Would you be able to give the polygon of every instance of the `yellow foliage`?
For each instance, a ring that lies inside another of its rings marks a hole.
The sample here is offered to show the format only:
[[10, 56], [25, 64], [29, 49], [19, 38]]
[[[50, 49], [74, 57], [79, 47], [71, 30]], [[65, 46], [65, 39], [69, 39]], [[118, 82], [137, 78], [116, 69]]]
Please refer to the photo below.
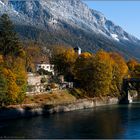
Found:
[[88, 52], [85, 52], [80, 54], [80, 58], [88, 58], [92, 57], [92, 54]]
[[22, 49], [20, 49], [18, 53], [21, 58], [25, 58], [26, 54], [26, 52]]
[[[26, 85], [27, 77], [25, 69], [25, 61], [20, 57], [15, 58], [15, 57], [10, 56], [6, 56], [4, 60], [4, 63], [0, 70], [0, 78], [5, 84], [4, 89], [1, 85], [0, 89], [1, 87], [4, 91], [4, 95], [0, 97], [3, 103], [1, 104], [11, 104], [15, 103], [20, 102], [24, 99], [24, 94], [26, 89]], [[7, 99], [2, 99], [3, 97]]]
[[138, 65], [138, 62], [136, 60], [132, 59], [131, 59], [127, 62], [128, 68], [131, 70], [129, 71], [133, 71], [134, 70], [136, 65]]
[[69, 77], [73, 76], [72, 75], [72, 72], [74, 64], [78, 56], [77, 53], [76, 54], [73, 48], [68, 48], [62, 49], [62, 47], [58, 47], [57, 49], [59, 49], [53, 53], [53, 62], [55, 65], [57, 69], [57, 70], [60, 74], [67, 75]]
[[75, 52], [73, 48], [70, 48], [66, 50], [63, 54], [64, 61], [67, 63], [67, 62], [70, 63], [74, 63], [76, 61], [77, 55]]
[[123, 57], [121, 56], [117, 53], [110, 53], [110, 55], [115, 62], [115, 65], [116, 63], [121, 76], [124, 77], [128, 75], [128, 67]]
[[0, 55], [0, 64], [4, 62], [3, 57], [4, 56]]
[[96, 57], [97, 57], [102, 60], [107, 59], [109, 57], [108, 53], [102, 50], [100, 50], [100, 51], [96, 53]]
[[95, 86], [94, 90], [96, 95], [105, 95], [109, 94], [110, 90], [110, 86], [112, 81], [112, 72], [113, 68], [112, 66], [114, 63], [113, 59], [110, 57], [109, 53], [106, 52], [102, 50], [98, 52], [97, 52], [95, 56], [95, 59], [93, 60], [94, 62], [93, 61], [94, 67], [94, 80], [93, 82]]
[[64, 53], [67, 49], [65, 46], [59, 45], [54, 45], [56, 46], [52, 46], [52, 53], [54, 56]]
[[112, 82], [110, 86], [110, 90], [111, 94], [117, 95], [119, 94], [121, 90], [121, 86], [123, 81], [123, 78], [130, 76], [128, 74], [128, 68], [125, 61], [122, 56], [121, 56], [117, 53], [110, 53], [110, 55], [114, 62], [112, 66], [113, 68], [112, 75], [113, 73]]
[[3, 68], [2, 73], [5, 78], [6, 78], [7, 82], [7, 93], [8, 99], [12, 101], [13, 102], [15, 102], [16, 98], [17, 99], [19, 91], [19, 88], [17, 84], [16, 83], [16, 77], [14, 73], [9, 69]]
[[120, 91], [121, 86], [123, 78], [128, 75], [128, 68], [125, 61], [119, 54], [115, 53], [108, 53], [102, 50], [98, 52], [94, 55], [94, 56], [87, 53], [84, 53], [80, 55], [76, 61], [74, 69], [74, 73], [75, 77], [79, 82], [82, 88], [84, 88], [87, 92], [88, 90], [88, 95], [90, 92], [90, 96], [95, 96], [106, 95], [110, 94], [111, 95], [118, 95], [118, 94]]

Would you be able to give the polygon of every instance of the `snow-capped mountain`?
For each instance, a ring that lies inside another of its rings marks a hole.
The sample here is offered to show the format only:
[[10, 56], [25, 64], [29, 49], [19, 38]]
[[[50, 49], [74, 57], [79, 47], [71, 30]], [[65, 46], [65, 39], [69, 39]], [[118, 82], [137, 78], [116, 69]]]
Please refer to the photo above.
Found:
[[[76, 39], [84, 38], [84, 36], [89, 43], [88, 43], [90, 47], [84, 45], [87, 45], [85, 44], [84, 43], [82, 47], [86, 50], [86, 46], [89, 51], [94, 51], [95, 47], [99, 48], [103, 48], [107, 50], [111, 50], [108, 47], [104, 48], [106, 44], [105, 40], [110, 43], [107, 45], [110, 45], [114, 46], [112, 50], [116, 50], [118, 49], [118, 50], [123, 52], [127, 51], [129, 53], [126, 55], [131, 55], [131, 51], [134, 50], [133, 51], [132, 55], [135, 51], [137, 54], [131, 56], [136, 56], [134, 57], [138, 58], [140, 53], [138, 53], [138, 50], [140, 50], [140, 40], [135, 37], [129, 34], [125, 31], [119, 26], [115, 25], [112, 21], [108, 20], [103, 14], [95, 10], [88, 8], [88, 6], [80, 0], [0, 0], [0, 14], [7, 13], [11, 18], [14, 22], [16, 24], [21, 25], [32, 26], [32, 27], [40, 29], [46, 32], [51, 29], [53, 32], [57, 32], [57, 34], [60, 32], [66, 33], [68, 31], [67, 36], [71, 36], [69, 35], [72, 34], [76, 37]], [[67, 45], [71, 41], [66, 41]], [[89, 36], [89, 40], [87, 38], [88, 34]]]

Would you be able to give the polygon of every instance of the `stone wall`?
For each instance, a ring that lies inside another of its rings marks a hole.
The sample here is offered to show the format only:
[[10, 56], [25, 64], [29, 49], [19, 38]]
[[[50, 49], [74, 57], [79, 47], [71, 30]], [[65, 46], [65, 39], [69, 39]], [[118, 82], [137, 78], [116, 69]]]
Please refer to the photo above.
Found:
[[28, 73], [28, 77], [27, 82], [28, 84], [26, 93], [28, 94], [39, 93], [44, 92], [45, 91], [44, 84], [41, 83], [41, 79], [43, 78], [47, 78], [45, 79], [47, 80], [45, 84], [49, 82], [48, 81], [49, 77], [47, 75], [43, 75], [43, 76], [32, 73]]
[[105, 98], [101, 99], [82, 99], [75, 101], [76, 102], [60, 105], [46, 105], [41, 107], [36, 104], [20, 106], [15, 107], [17, 108], [1, 109], [0, 112], [0, 122], [1, 120], [14, 119], [24, 117], [29, 117], [41, 115], [45, 114], [49, 114], [61, 112], [67, 112], [82, 109], [93, 108], [99, 106], [111, 105], [119, 103], [118, 102], [118, 98]]

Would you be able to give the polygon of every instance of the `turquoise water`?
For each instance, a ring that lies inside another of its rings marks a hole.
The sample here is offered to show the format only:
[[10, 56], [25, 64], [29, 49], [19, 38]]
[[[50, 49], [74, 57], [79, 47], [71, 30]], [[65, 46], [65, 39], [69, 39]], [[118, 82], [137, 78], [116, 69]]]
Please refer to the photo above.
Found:
[[61, 138], [59, 139], [66, 138], [92, 138], [90, 139], [97, 138], [95, 139], [100, 138], [100, 139], [105, 138], [114, 138], [112, 139], [119, 138], [125, 139], [128, 138], [140, 138], [140, 102], [134, 102], [133, 104], [127, 105], [115, 105], [111, 106], [99, 107], [93, 109], [81, 110], [66, 113], [62, 113], [51, 115], [42, 116], [31, 118], [21, 119], [9, 121], [0, 122], [0, 138]]

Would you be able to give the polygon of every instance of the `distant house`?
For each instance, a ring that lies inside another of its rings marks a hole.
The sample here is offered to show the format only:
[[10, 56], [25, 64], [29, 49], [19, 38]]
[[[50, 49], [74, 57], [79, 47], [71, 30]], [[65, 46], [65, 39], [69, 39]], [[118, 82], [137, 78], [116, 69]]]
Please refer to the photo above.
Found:
[[54, 76], [54, 65], [53, 65], [49, 63], [41, 62], [42, 63], [37, 63], [36, 66], [36, 71], [40, 70], [38, 69], [43, 69], [47, 71], [52, 73]]
[[77, 54], [80, 55], [82, 51], [80, 47], [75, 47], [74, 49]]

